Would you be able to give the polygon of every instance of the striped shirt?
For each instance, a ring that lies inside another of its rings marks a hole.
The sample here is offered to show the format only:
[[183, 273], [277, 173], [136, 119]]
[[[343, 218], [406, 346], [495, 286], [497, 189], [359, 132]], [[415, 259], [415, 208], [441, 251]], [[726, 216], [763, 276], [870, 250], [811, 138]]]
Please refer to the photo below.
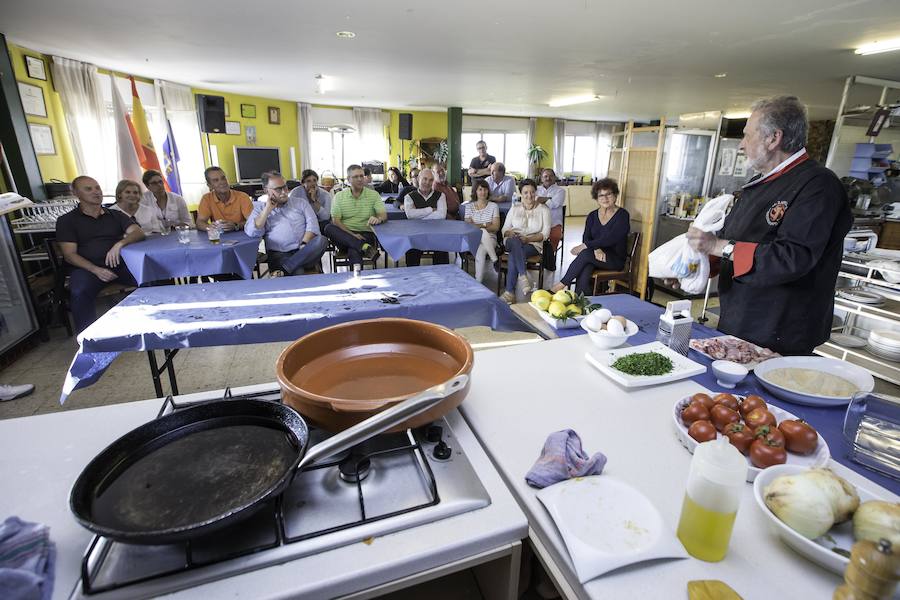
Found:
[[386, 208], [380, 195], [372, 188], [364, 188], [357, 199], [353, 197], [351, 188], [348, 187], [334, 195], [331, 208], [331, 216], [339, 219], [346, 228], [352, 231], [369, 231], [368, 219], [373, 216], [386, 214]]
[[495, 218], [499, 218], [499, 206], [494, 202], [488, 201], [484, 209], [477, 209], [475, 201], [466, 203], [465, 214], [465, 219], [470, 220], [477, 225], [492, 223]]

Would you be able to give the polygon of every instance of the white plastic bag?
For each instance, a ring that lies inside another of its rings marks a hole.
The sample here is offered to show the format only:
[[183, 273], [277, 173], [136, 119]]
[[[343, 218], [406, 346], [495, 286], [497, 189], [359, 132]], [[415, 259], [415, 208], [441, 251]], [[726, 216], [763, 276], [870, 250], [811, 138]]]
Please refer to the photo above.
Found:
[[[649, 276], [655, 278], [678, 279], [682, 290], [687, 293], [696, 294], [704, 291], [709, 277], [709, 262], [707, 256], [690, 248], [684, 233], [652, 251], [649, 256]], [[727, 210], [733, 200], [733, 196], [728, 193], [708, 201], [702, 208], [692, 225], [700, 230], [713, 233], [718, 232], [723, 227]]]

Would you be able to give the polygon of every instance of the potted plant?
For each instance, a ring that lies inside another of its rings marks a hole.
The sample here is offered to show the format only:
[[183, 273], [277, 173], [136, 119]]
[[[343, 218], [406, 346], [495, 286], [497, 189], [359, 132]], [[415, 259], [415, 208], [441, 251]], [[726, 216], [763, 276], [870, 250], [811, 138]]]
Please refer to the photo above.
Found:
[[445, 166], [449, 157], [449, 150], [448, 143], [446, 139], [440, 141], [438, 148], [433, 152], [433, 157], [436, 163]]
[[537, 144], [532, 144], [527, 151], [527, 155], [529, 160], [529, 164], [535, 166], [531, 168], [533, 169], [535, 177], [539, 174], [541, 169], [541, 161], [547, 157], [548, 153], [543, 147]]

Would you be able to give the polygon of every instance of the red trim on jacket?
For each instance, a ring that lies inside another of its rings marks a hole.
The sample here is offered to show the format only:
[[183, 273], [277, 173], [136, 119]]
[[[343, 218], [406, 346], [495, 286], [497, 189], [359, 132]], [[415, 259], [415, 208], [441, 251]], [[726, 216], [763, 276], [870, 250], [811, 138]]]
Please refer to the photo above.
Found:
[[733, 277], [739, 277], [752, 271], [755, 250], [758, 244], [749, 242], [736, 242], [734, 250], [731, 257], [733, 264]]

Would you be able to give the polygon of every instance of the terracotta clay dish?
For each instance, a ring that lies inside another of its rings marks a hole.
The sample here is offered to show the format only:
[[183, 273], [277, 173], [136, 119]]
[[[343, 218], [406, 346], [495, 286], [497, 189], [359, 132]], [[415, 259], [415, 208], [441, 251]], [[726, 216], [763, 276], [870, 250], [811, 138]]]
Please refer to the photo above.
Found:
[[[427, 322], [405, 319], [383, 318], [351, 322], [329, 327], [307, 335], [288, 346], [279, 357], [276, 364], [276, 372], [284, 401], [315, 424], [329, 431], [341, 431], [427, 388], [443, 383], [456, 375], [470, 373], [473, 365], [473, 349], [462, 336], [444, 327]], [[393, 432], [430, 423], [458, 406], [469, 390], [467, 385], [433, 408], [395, 427]]]

